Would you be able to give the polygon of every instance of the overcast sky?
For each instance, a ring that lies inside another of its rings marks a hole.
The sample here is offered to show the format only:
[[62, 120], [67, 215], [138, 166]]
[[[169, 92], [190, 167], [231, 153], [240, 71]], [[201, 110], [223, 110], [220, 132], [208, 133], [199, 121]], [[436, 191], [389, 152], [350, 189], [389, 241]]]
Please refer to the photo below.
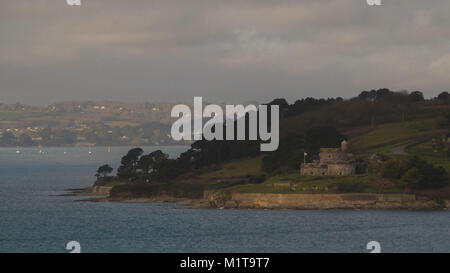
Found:
[[395, 90], [422, 90], [427, 98], [450, 88], [450, 0], [383, 0], [382, 7], [369, 7], [364, 0], [201, 0], [158, 1], [146, 0], [82, 0], [82, 7], [69, 7], [64, 0], [0, 0], [0, 102], [11, 103], [47, 104], [63, 100], [182, 101], [192, 102], [195, 95], [211, 102], [235, 103], [250, 100], [265, 102], [277, 97], [284, 97], [291, 101], [308, 96], [319, 97], [353, 97], [362, 90], [385, 87]]

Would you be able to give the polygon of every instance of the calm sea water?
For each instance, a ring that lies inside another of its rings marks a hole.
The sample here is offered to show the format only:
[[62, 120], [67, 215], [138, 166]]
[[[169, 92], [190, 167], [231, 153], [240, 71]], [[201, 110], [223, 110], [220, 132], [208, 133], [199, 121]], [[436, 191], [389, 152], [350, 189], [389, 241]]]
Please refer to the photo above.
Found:
[[[87, 148], [49, 148], [46, 155], [40, 155], [37, 148], [22, 149], [20, 154], [16, 154], [16, 149], [0, 148], [0, 252], [66, 252], [66, 243], [73, 240], [80, 242], [82, 252], [368, 252], [365, 245], [371, 240], [379, 241], [382, 252], [450, 252], [450, 211], [350, 211], [234, 210], [191, 209], [171, 204], [138, 204], [73, 202], [80, 198], [59, 196], [65, 189], [91, 186], [94, 180], [94, 173], [99, 165], [107, 163], [116, 168], [121, 156], [127, 151], [127, 147], [113, 148], [109, 154], [106, 148], [98, 147], [93, 149], [93, 154], [89, 156]], [[188, 147], [158, 147], [174, 157]], [[157, 147], [145, 147], [144, 151], [149, 152]]]

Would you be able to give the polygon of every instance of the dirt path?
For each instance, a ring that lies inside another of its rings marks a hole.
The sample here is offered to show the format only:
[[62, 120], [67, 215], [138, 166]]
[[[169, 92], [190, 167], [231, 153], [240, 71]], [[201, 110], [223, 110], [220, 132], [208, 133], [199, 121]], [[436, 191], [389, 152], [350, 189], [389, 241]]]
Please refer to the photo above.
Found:
[[408, 154], [405, 150], [405, 149], [407, 145], [403, 145], [396, 147], [391, 150], [393, 154], [398, 155], [408, 155]]

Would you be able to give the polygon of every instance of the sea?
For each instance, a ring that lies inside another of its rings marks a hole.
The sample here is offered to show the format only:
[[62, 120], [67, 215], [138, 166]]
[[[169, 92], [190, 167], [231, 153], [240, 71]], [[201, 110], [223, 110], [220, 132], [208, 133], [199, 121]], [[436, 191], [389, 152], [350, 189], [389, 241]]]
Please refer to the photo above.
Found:
[[[117, 169], [121, 157], [132, 147], [97, 147], [91, 148], [76, 147], [70, 148], [44, 148], [41, 154], [38, 148], [0, 148], [0, 252], [66, 253], [69, 242], [75, 241], [81, 252], [109, 253], [113, 252], [184, 253], [213, 252], [286, 253], [359, 252], [364, 253], [372, 251], [368, 248], [369, 242], [375, 241], [381, 252], [450, 252], [450, 212], [445, 210], [432, 211], [384, 210], [282, 210], [196, 209], [170, 203], [124, 203], [102, 202], [77, 202], [84, 197], [61, 196], [66, 190], [91, 186], [95, 179], [94, 175], [99, 165], [108, 164]], [[142, 147], [146, 153], [159, 149], [169, 154], [173, 158], [189, 148], [186, 146], [163, 146], [159, 147]]]

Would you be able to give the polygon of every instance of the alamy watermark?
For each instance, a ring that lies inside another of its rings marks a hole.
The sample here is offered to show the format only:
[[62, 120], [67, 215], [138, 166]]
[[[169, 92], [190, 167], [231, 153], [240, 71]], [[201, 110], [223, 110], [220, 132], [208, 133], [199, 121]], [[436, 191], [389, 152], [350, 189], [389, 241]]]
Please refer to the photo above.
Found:
[[81, 6], [81, 0], [66, 0], [67, 5], [72, 6]]
[[[378, 6], [382, 5], [382, 0], [366, 0], [366, 3], [371, 6]], [[80, 6], [81, 4], [81, 0], [66, 0], [66, 3], [70, 6]]]
[[382, 0], [366, 0], [367, 4], [370, 6], [381, 6], [382, 4]]
[[[190, 107], [182, 104], [176, 105], [172, 108], [171, 117], [178, 118], [173, 124], [171, 130], [171, 135], [172, 139], [177, 141], [184, 140], [199, 140], [203, 139], [210, 140], [224, 140], [224, 134], [226, 140], [246, 140], [246, 115], [248, 115], [248, 140], [257, 140], [259, 135], [260, 140], [268, 143], [261, 143], [260, 148], [261, 151], [273, 151], [277, 149], [279, 144], [279, 105], [260, 105], [257, 107], [254, 105], [225, 105], [225, 116], [221, 106], [214, 104], [207, 105], [203, 110], [203, 102], [202, 97], [194, 97], [194, 109], [192, 114]], [[203, 126], [203, 118], [211, 118], [206, 122]], [[268, 110], [270, 107], [270, 123], [268, 121]], [[192, 118], [194, 127], [192, 132]], [[235, 123], [237, 128], [235, 134]], [[223, 129], [225, 124], [225, 135]], [[270, 124], [270, 130], [267, 129]]]
[[[366, 0], [366, 3], [371, 6], [378, 6], [382, 5], [382, 0]], [[80, 6], [81, 4], [81, 0], [66, 0], [66, 3], [70, 6]]]
[[77, 241], [71, 241], [66, 244], [66, 250], [70, 250], [69, 254], [70, 253], [81, 253], [81, 246], [79, 242]]

